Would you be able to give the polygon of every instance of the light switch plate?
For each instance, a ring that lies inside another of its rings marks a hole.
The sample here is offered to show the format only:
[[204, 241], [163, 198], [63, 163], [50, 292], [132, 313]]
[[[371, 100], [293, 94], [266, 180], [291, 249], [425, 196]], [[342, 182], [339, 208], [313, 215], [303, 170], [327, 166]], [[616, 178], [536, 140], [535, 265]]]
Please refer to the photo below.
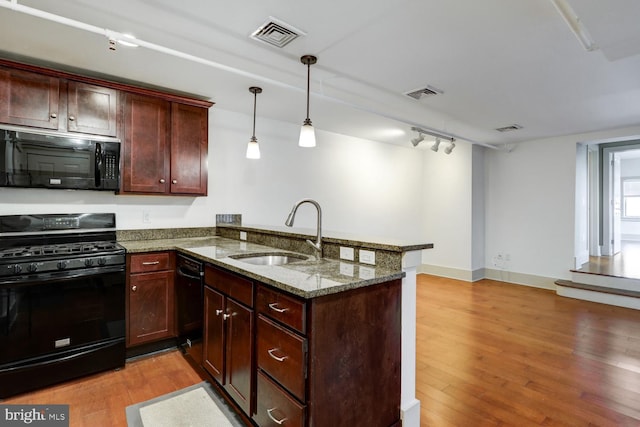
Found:
[[375, 253], [376, 252], [367, 250], [361, 249], [359, 251], [359, 262], [362, 263], [368, 264], [375, 265]]
[[354, 249], [349, 247], [342, 247], [341, 245], [340, 250], [340, 259], [348, 260], [353, 261], [354, 259]]
[[246, 241], [247, 239], [247, 233], [244, 231], [240, 231], [240, 240], [242, 240]]

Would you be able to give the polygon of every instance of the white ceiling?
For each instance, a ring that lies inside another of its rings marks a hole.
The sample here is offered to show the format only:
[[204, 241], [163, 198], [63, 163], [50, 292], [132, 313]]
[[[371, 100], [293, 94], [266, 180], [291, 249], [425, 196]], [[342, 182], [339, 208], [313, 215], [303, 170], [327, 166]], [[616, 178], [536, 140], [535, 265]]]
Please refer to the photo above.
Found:
[[[200, 63], [142, 47], [109, 50], [107, 37], [6, 8], [0, 8], [0, 55], [47, 62], [205, 97], [215, 102], [216, 108], [252, 114], [253, 96], [247, 89], [257, 84], [265, 90], [258, 97], [258, 116], [301, 124], [305, 116], [306, 67], [300, 61], [300, 55], [314, 54], [319, 62], [311, 67], [311, 118], [316, 128], [410, 147], [411, 126], [419, 126], [480, 144], [498, 144], [640, 124], [640, 3], [636, 0], [568, 0], [600, 49], [586, 52], [550, 0], [322, 0], [191, 0], [179, 2], [167, 0], [18, 0], [17, 4], [116, 32], [128, 33], [145, 42], [194, 56]], [[281, 49], [250, 39], [249, 35], [271, 16], [292, 25], [307, 34]], [[429, 85], [445, 93], [416, 101], [403, 94]], [[516, 123], [524, 128], [503, 134], [494, 129]], [[11, 5], [11, 0], [0, 0], [0, 5]]]

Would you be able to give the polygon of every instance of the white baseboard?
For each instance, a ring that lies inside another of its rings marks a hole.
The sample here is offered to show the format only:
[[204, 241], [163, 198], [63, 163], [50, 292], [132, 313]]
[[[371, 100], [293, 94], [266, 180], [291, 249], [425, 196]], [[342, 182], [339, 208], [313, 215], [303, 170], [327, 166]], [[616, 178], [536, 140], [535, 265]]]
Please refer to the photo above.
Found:
[[522, 285], [551, 290], [555, 290], [555, 278], [513, 272], [505, 270], [491, 269], [485, 268], [472, 271], [423, 264], [417, 267], [417, 273], [427, 274], [464, 281], [473, 282], [484, 279], [488, 279]]

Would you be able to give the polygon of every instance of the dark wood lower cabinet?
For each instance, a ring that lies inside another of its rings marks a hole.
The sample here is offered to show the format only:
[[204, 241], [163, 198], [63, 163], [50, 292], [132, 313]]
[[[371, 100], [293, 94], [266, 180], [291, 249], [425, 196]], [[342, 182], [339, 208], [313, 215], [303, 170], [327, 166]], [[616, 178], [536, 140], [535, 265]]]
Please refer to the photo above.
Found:
[[254, 377], [255, 368], [254, 359], [254, 312], [251, 307], [253, 299], [253, 283], [239, 276], [206, 265], [205, 272], [204, 305], [205, 309], [204, 320], [203, 367], [224, 389], [248, 418], [253, 411]]
[[331, 427], [387, 427], [400, 425], [401, 355], [401, 281], [397, 280], [311, 299], [304, 299], [207, 264], [205, 268], [205, 314], [203, 366], [242, 414], [258, 426]]

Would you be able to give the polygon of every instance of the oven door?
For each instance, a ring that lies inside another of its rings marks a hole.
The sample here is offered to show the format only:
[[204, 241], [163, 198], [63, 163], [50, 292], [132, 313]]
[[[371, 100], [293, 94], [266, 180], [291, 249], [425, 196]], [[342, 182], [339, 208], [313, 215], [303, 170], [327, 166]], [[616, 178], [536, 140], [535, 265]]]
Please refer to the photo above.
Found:
[[125, 275], [124, 266], [97, 269], [90, 269], [71, 276], [45, 280], [34, 278], [25, 283], [0, 284], [0, 365], [0, 397], [35, 388], [94, 372], [125, 365]]

